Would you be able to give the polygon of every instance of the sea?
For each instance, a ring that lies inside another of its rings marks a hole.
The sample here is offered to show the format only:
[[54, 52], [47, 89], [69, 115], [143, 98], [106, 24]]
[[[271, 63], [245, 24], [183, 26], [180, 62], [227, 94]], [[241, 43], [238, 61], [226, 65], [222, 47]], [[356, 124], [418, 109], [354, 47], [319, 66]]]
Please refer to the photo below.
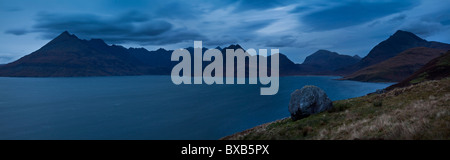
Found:
[[265, 86], [255, 84], [213, 85], [202, 84], [176, 85], [172, 82], [170, 76], [121, 76], [117, 77], [81, 77], [59, 78], [18, 78], [0, 77], [0, 139], [9, 140], [13, 139], [30, 140], [52, 139], [61, 140], [202, 140], [216, 139], [272, 121], [289, 117], [288, 106], [291, 92], [301, 88], [306, 85], [316, 85], [325, 91], [331, 100], [339, 100], [362, 96], [388, 86], [393, 83], [371, 83], [341, 80], [335, 80], [341, 77], [325, 76], [301, 76], [279, 77], [280, 84], [278, 93], [274, 95], [260, 95], [260, 88]]

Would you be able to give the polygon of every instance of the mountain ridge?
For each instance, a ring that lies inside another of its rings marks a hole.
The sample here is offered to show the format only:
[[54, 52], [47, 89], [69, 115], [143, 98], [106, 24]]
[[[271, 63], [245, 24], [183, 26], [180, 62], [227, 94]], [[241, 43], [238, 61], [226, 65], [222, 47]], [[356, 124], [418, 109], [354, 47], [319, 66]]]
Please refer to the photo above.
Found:
[[348, 66], [352, 65], [360, 61], [359, 57], [354, 57], [352, 56], [339, 54], [339, 53], [321, 49], [306, 57], [304, 61], [301, 65], [301, 66], [309, 68], [314, 68], [312, 69], [316, 72], [321, 72], [329, 74], [332, 74], [335, 70]]
[[430, 41], [425, 40], [410, 32], [406, 31], [398, 30], [392, 35], [387, 39], [381, 42], [371, 49], [371, 50], [366, 56], [361, 59], [361, 61], [351, 66], [342, 68], [337, 70], [337, 73], [341, 75], [348, 75], [366, 67], [379, 63], [393, 57], [406, 50], [411, 48], [420, 47], [425, 47], [437, 49], [450, 50], [450, 45], [448, 44], [438, 42]]
[[379, 63], [366, 67], [355, 72], [354, 73], [344, 77], [343, 80], [352, 80], [368, 82], [398, 82], [406, 78], [412, 74], [423, 66], [428, 62], [433, 59], [445, 53], [445, 50], [423, 47], [416, 47], [404, 51], [393, 57]]
[[[171, 61], [171, 54], [174, 50], [167, 50], [162, 48], [152, 51], [142, 48], [128, 48], [118, 45], [109, 45], [101, 39], [82, 40], [75, 35], [65, 31], [39, 49], [11, 63], [0, 65], [0, 76], [9, 77], [47, 77], [102, 76], [141, 75], [170, 75], [172, 67], [180, 62]], [[342, 75], [346, 71], [357, 69], [354, 73], [367, 67], [378, 64], [398, 55], [397, 51], [413, 46], [425, 46], [429, 48], [446, 50], [450, 48], [449, 44], [431, 41], [427, 41], [410, 32], [403, 31], [399, 30], [387, 39], [381, 42], [372, 49], [367, 56], [362, 58], [357, 55], [353, 56], [345, 55], [326, 50], [319, 50], [306, 57], [302, 64], [292, 62], [286, 55], [279, 53], [280, 76], [311, 75]], [[244, 49], [238, 44], [232, 44], [226, 47], [215, 47], [225, 55], [226, 49]], [[190, 53], [192, 58], [194, 51], [194, 47], [186, 48]], [[202, 66], [205, 67], [212, 62], [204, 61]], [[246, 74], [250, 65], [246, 62]], [[428, 58], [419, 63], [423, 65]], [[203, 48], [203, 53], [209, 48]], [[368, 65], [368, 66], [358, 69], [359, 67]], [[361, 79], [348, 79], [361, 81]], [[226, 65], [225, 58], [223, 64]], [[244, 52], [248, 57], [248, 53]], [[352, 74], [344, 74], [349, 76]]]
[[52, 77], [95, 76], [99, 76], [114, 75], [118, 76], [123, 75], [140, 75], [140, 73], [134, 71], [140, 66], [123, 59], [133, 59], [128, 55], [124, 55], [117, 53], [109, 54], [104, 52], [100, 52], [95, 46], [90, 46], [87, 40], [81, 40], [76, 36], [65, 31], [42, 47], [36, 51], [23, 57], [18, 60], [0, 67], [0, 76], [21, 77]]
[[[101, 39], [96, 39], [84, 40], [80, 39], [75, 35], [65, 31], [39, 49], [13, 62], [0, 66], [0, 76], [7, 77], [67, 77], [90, 76], [111, 76], [134, 75], [170, 75], [172, 67], [179, 63], [171, 60], [171, 54], [174, 50], [168, 50], [161, 48], [154, 51], [149, 51], [144, 48], [128, 48], [118, 45], [108, 45]], [[289, 75], [298, 75], [302, 74], [297, 70], [298, 66], [287, 58], [286, 56], [280, 53], [280, 69], [280, 75], [284, 76]], [[221, 48], [222, 54], [227, 49], [244, 49], [238, 44], [232, 44], [227, 47]], [[187, 49], [193, 57], [193, 47], [188, 47]], [[209, 62], [203, 62], [205, 67]], [[248, 72], [248, 65], [246, 65], [246, 72]], [[203, 48], [203, 53], [208, 49]]]

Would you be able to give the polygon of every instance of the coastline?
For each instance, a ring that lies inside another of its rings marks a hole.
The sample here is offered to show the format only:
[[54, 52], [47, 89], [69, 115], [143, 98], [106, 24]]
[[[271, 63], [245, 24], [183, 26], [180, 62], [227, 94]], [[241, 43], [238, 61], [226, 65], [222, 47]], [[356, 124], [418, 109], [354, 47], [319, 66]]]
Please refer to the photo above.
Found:
[[349, 140], [362, 139], [450, 139], [450, 122], [447, 120], [450, 119], [450, 78], [439, 80], [433, 80], [402, 88], [397, 88], [381, 94], [374, 94], [343, 100], [333, 101], [334, 108], [328, 111], [313, 115], [297, 121], [292, 121], [289, 117], [271, 122], [259, 125], [249, 129], [220, 138], [220, 140], [310, 140], [323, 139], [328, 140], [345, 139]]

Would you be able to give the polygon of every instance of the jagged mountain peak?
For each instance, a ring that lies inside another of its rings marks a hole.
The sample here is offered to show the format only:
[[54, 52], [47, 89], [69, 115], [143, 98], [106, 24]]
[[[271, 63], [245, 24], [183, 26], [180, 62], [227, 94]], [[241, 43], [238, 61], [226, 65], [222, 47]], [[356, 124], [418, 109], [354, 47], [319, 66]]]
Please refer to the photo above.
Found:
[[98, 39], [97, 38], [93, 39], [89, 40], [89, 41], [91, 44], [102, 45], [107, 45], [102, 39]]
[[161, 52], [159, 51], [167, 51], [167, 50], [163, 48], [160, 48], [155, 51]]
[[231, 44], [233, 45], [229, 45], [228, 47], [223, 48], [224, 50], [227, 49], [244, 49], [238, 44]]
[[79, 39], [76, 35], [72, 34], [71, 34], [67, 31], [65, 31], [63, 32], [55, 38], [52, 40], [63, 40], [72, 39], [76, 39], [80, 40]]
[[71, 41], [77, 41], [81, 40], [76, 36], [77, 35], [71, 34], [67, 31], [64, 31], [55, 38], [49, 42], [49, 44], [54, 43], [60, 42]]

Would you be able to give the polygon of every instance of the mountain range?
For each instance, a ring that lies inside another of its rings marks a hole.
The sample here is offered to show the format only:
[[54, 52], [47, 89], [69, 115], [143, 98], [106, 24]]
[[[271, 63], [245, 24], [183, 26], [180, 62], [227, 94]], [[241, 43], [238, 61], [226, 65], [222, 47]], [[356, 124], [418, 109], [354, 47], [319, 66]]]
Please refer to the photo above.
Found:
[[[161, 48], [154, 51], [149, 51], [144, 48], [128, 48], [118, 45], [109, 45], [100, 39], [83, 40], [72, 34], [65, 31], [42, 47], [36, 51], [17, 60], [11, 63], [0, 66], [0, 76], [7, 77], [68, 77], [91, 76], [112, 76], [135, 75], [169, 75], [173, 66], [180, 62], [171, 61], [171, 54], [174, 50], [168, 50]], [[363, 81], [399, 81], [407, 77], [416, 71], [430, 60], [441, 55], [450, 49], [450, 45], [444, 43], [427, 41], [409, 32], [399, 30], [387, 39], [377, 45], [364, 57], [345, 55], [326, 50], [319, 50], [305, 58], [305, 61], [301, 64], [296, 64], [283, 54], [279, 52], [279, 76], [306, 75], [340, 75], [345, 77], [343, 79]], [[224, 55], [226, 49], [244, 49], [238, 44], [234, 44], [223, 48], [217, 47]], [[190, 47], [186, 48], [193, 58], [194, 48]], [[252, 67], [247, 62], [245, 66], [246, 68], [246, 75], [248, 75], [248, 68]], [[203, 62], [203, 68], [211, 62]], [[203, 47], [203, 53], [208, 49]], [[248, 57], [248, 53], [244, 53]], [[268, 59], [270, 63], [270, 57]]]
[[[171, 61], [171, 54], [174, 50], [168, 50], [161, 48], [154, 51], [149, 51], [144, 48], [127, 48], [117, 45], [108, 45], [102, 39], [81, 40], [77, 36], [65, 31], [42, 47], [36, 51], [17, 60], [11, 63], [0, 66], [0, 76], [11, 77], [67, 77], [90, 76], [112, 76], [135, 75], [169, 75], [173, 66], [180, 62]], [[331, 72], [330, 67], [334, 69], [349, 63], [356, 63], [358, 58], [342, 55], [332, 52], [321, 50], [306, 58], [305, 64], [296, 64], [290, 60], [285, 55], [280, 53], [280, 76], [312, 74], [326, 74]], [[217, 47], [224, 55], [226, 49], [243, 49], [238, 43], [224, 48]], [[190, 52], [192, 58], [194, 53], [194, 47], [185, 48]], [[204, 62], [203, 68], [211, 62]], [[248, 75], [248, 63], [246, 63], [246, 71]], [[208, 49], [203, 48], [203, 53]]]
[[0, 76], [23, 77], [69, 77], [84, 76], [113, 76], [132, 75], [155, 74], [163, 73], [165, 69], [148, 66], [133, 55], [138, 53], [138, 50], [132, 49], [127, 49], [123, 47], [114, 45], [110, 46], [99, 39], [86, 40], [82, 40], [75, 36], [66, 32], [64, 32], [36, 51], [23, 57], [18, 60], [0, 67]]

